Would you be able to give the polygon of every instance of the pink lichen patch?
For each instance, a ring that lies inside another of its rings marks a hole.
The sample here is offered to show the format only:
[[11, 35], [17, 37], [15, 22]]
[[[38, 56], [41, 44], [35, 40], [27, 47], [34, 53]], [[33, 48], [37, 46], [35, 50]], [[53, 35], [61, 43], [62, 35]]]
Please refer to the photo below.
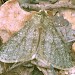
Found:
[[75, 67], [74, 67], [70, 69], [69, 70], [69, 75], [75, 75]]
[[12, 35], [8, 35], [10, 34], [5, 31], [0, 31], [0, 35], [2, 39], [2, 40], [4, 44], [7, 40], [8, 42], [8, 40], [11, 36]]
[[[32, 16], [31, 15], [29, 12], [25, 11], [22, 9], [21, 8], [19, 5], [19, 3], [15, 0], [10, 0], [5, 3], [0, 7], [0, 29], [1, 33], [2, 31], [7, 31], [9, 35], [10, 33], [11, 35], [15, 32], [19, 31], [24, 25], [25, 21], [30, 20], [28, 19]], [[5, 37], [4, 39], [2, 33], [0, 35], [3, 39], [4, 43], [5, 41]], [[3, 33], [4, 35], [4, 32]], [[7, 34], [7, 36], [8, 36], [8, 35]]]
[[75, 53], [75, 41], [72, 46], [72, 49]]
[[67, 19], [72, 25], [72, 29], [74, 29], [75, 31], [75, 11], [73, 10], [66, 10], [62, 12], [65, 19]]

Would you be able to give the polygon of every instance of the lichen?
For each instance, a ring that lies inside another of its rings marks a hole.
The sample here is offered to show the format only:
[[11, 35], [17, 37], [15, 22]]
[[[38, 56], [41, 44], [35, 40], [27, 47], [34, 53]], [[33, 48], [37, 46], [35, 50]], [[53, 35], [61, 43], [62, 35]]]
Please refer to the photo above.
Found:
[[[9, 63], [20, 62], [25, 61], [23, 62], [30, 61], [36, 59], [35, 63], [38, 59], [40, 61], [37, 64], [41, 62], [39, 59], [41, 59], [45, 64], [44, 59], [47, 63], [51, 63], [52, 66], [59, 69], [66, 69], [74, 66], [75, 64], [73, 64], [72, 57], [70, 53], [71, 53], [71, 51], [69, 45], [67, 44], [68, 40], [66, 40], [68, 35], [65, 35], [66, 33], [62, 35], [63, 31], [62, 33], [62, 28], [68, 29], [65, 27], [68, 26], [70, 27], [70, 25], [71, 24], [67, 23], [69, 25], [65, 25], [66, 22], [69, 22], [67, 21], [64, 23], [62, 23], [60, 22], [61, 23], [60, 26], [55, 25], [58, 23], [58, 22], [56, 23], [54, 19], [55, 17], [56, 16], [51, 16], [51, 17], [46, 15], [44, 16], [41, 14], [35, 14], [30, 21], [28, 21], [23, 29], [22, 29], [17, 33], [6, 43], [1, 46], [0, 51], [0, 61]], [[63, 22], [66, 20], [64, 19], [63, 19]], [[41, 67], [43, 67], [42, 64]], [[65, 31], [67, 31], [66, 29]], [[48, 66], [50, 66], [49, 64]], [[66, 36], [63, 36], [64, 35]]]

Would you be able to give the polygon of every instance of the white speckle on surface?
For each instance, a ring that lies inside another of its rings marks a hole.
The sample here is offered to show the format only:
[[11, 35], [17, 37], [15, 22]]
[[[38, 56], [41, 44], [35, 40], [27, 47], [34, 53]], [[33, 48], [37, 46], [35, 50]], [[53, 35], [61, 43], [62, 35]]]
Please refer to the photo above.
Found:
[[35, 53], [32, 57], [32, 59], [35, 59], [36, 58], [36, 54]]
[[69, 72], [70, 75], [75, 75], [75, 67], [74, 67], [70, 69]]

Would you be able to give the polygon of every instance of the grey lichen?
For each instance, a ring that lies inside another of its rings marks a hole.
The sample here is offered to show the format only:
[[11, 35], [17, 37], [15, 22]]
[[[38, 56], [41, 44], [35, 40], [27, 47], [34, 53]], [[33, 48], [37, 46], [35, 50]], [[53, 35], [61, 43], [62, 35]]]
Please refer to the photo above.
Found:
[[[56, 22], [58, 23], [58, 22], [54, 20], [55, 16], [51, 16], [51, 17], [46, 15], [38, 14], [38, 13], [34, 15], [31, 20], [26, 23], [24, 28], [22, 29], [16, 34], [6, 43], [1, 46], [0, 51], [0, 61], [8, 63], [20, 62], [25, 61], [23, 62], [30, 61], [31, 61], [35, 59], [37, 60], [34, 62], [38, 61], [37, 64], [38, 67], [39, 64], [38, 63], [40, 63], [44, 65], [44, 64], [49, 63], [50, 63], [49, 65], [47, 64], [50, 68], [50, 64], [54, 67], [60, 69], [67, 69], [73, 67], [75, 65], [72, 60], [71, 51], [68, 44], [67, 45], [67, 40], [66, 40], [68, 35], [65, 35], [65, 37], [61, 34], [64, 32], [62, 32], [62, 28], [67, 28], [65, 24], [64, 22], [63, 25], [62, 26], [60, 21], [60, 26], [58, 26], [57, 27]], [[68, 23], [68, 28], [70, 25], [67, 20], [66, 22]], [[64, 21], [65, 23], [65, 19], [63, 19], [63, 23]], [[42, 65], [39, 66], [43, 67]], [[61, 30], [62, 33], [60, 33]], [[46, 66], [45, 68], [47, 68]]]

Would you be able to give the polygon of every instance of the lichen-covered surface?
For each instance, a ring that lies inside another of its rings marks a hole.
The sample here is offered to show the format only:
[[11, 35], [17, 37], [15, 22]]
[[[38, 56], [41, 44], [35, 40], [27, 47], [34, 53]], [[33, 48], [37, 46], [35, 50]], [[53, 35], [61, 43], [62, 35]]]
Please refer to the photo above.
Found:
[[[63, 19], [63, 18], [62, 16], [63, 23], [62, 21], [59, 22], [60, 15], [58, 18], [58, 16], [54, 17], [50, 17], [46, 15], [39, 14], [35, 14], [32, 18], [31, 20], [26, 23], [24, 28], [22, 29], [11, 38], [10, 39], [9, 41], [4, 44], [0, 47], [0, 61], [7, 63], [11, 63], [25, 61], [29, 61], [35, 59], [37, 60], [34, 62], [38, 61], [37, 64], [38, 66], [40, 61], [42, 65], [43, 63], [49, 66], [51, 66], [45, 63], [49, 63], [54, 67], [60, 69], [64, 69], [69, 68], [74, 66], [75, 60], [72, 61], [73, 57], [71, 57], [71, 52], [70, 47], [68, 43], [69, 43], [68, 41], [72, 39], [73, 40], [75, 40], [72, 34], [68, 38], [70, 32], [75, 32], [74, 30], [71, 30], [71, 24], [69, 24], [67, 20]], [[66, 31], [66, 35], [64, 34], [62, 30], [64, 29]], [[68, 32], [68, 26], [70, 30]], [[55, 20], [56, 17], [58, 21]], [[66, 25], [64, 22], [67, 22]]]
[[[44, 18], [42, 22], [43, 27], [42, 25], [43, 28], [41, 30], [40, 39], [38, 49], [38, 55], [39, 53], [38, 58], [42, 58], [41, 59], [43, 58], [41, 57], [46, 58], [44, 59], [51, 63], [54, 67], [63, 69], [72, 67], [74, 65], [72, 60], [71, 53], [71, 49], [70, 51], [71, 47], [68, 42], [70, 41], [71, 43], [71, 39], [73, 42], [75, 39], [73, 35], [74, 33], [75, 35], [75, 31], [71, 29], [71, 26], [67, 20], [63, 19], [62, 15], [61, 17], [59, 16], [60, 17], [56, 17], [52, 18], [54, 17], [47, 17], [49, 16], [45, 17]], [[44, 32], [43, 30], [44, 28]]]
[[[22, 9], [21, 8], [19, 4], [16, 0], [9, 0], [6, 2], [1, 6], [0, 7], [0, 35], [3, 40], [3, 44], [4, 43], [10, 38], [13, 33], [17, 32], [22, 28], [23, 28], [25, 21], [28, 21], [29, 20], [31, 16], [30, 12], [25, 11]], [[0, 0], [0, 1], [4, 1], [2, 0]]]
[[37, 16], [35, 16], [36, 18], [33, 17], [31, 21], [29, 21], [21, 31], [17, 33], [15, 33], [14, 37], [11, 38], [8, 42], [3, 45], [2, 45], [1, 49], [0, 60], [4, 62], [9, 62], [7, 63], [11, 62], [15, 62], [24, 61], [28, 60], [32, 58], [32, 54], [36, 54], [35, 53], [37, 47], [39, 34], [38, 29], [39, 28], [37, 28], [40, 23], [41, 16], [39, 14], [38, 18]]

